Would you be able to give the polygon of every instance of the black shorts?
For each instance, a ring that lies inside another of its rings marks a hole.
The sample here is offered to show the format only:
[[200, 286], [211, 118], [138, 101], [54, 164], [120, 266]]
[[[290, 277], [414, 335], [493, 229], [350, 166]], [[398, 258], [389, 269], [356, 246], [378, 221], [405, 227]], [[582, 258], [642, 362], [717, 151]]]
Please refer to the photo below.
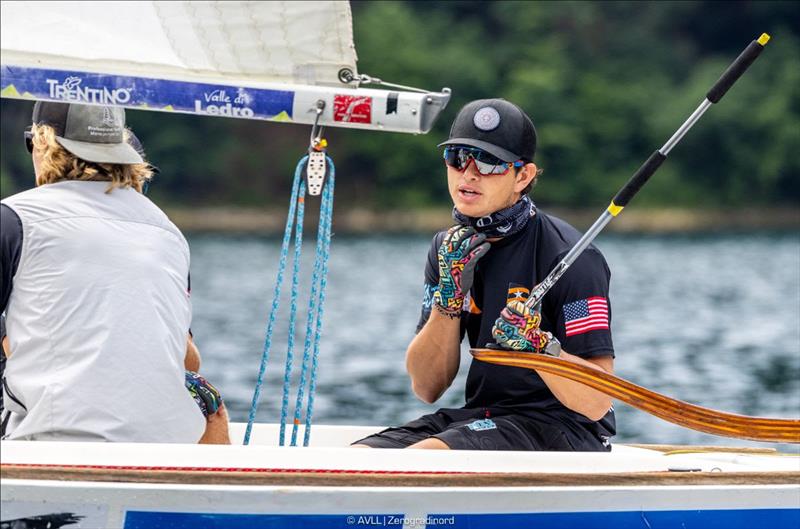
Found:
[[589, 435], [584, 439], [571, 434], [569, 429], [561, 427], [556, 421], [549, 422], [519, 414], [487, 415], [485, 410], [439, 410], [435, 413], [423, 416], [402, 426], [389, 428], [352, 443], [367, 445], [374, 448], [404, 448], [431, 437], [441, 440], [451, 449], [472, 450], [563, 451], [607, 451], [608, 447], [603, 445], [602, 441]]

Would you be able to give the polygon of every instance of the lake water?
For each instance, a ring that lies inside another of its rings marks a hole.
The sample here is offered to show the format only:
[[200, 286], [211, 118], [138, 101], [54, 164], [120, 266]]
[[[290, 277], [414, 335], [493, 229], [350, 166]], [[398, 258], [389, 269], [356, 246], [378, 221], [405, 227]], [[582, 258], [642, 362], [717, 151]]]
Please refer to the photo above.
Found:
[[[710, 408], [748, 415], [800, 418], [800, 237], [796, 234], [731, 234], [702, 236], [601, 236], [596, 243], [607, 259], [612, 272], [611, 295], [617, 375], [658, 392]], [[430, 236], [333, 237], [314, 415], [315, 424], [387, 425], [401, 423], [441, 407], [460, 407], [470, 354], [464, 347], [461, 369], [453, 385], [435, 405], [426, 405], [413, 396], [404, 367], [404, 351], [415, 330], [422, 294], [422, 270]], [[193, 332], [203, 355], [203, 373], [221, 389], [233, 420], [246, 422], [259, 367], [281, 245], [279, 239], [196, 234], [188, 236], [192, 251]], [[684, 429], [617, 403], [618, 442], [776, 446], [712, 436]], [[286, 351], [290, 267], [285, 278], [282, 318], [278, 319], [257, 421], [278, 422]], [[314, 248], [308, 243], [305, 248], [295, 367], [301, 358], [308, 284]], [[781, 445], [782, 450], [798, 451], [796, 447]]]

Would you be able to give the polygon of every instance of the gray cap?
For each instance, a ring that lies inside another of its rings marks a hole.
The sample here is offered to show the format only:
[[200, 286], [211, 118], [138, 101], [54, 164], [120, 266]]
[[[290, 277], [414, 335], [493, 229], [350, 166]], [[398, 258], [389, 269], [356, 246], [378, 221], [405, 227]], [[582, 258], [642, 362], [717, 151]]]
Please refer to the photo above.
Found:
[[54, 127], [57, 142], [68, 151], [77, 157], [90, 162], [127, 165], [144, 163], [143, 157], [124, 139], [125, 121], [124, 109], [117, 107], [75, 104], [47, 101], [37, 101], [34, 106], [32, 119], [34, 124], [45, 124]]

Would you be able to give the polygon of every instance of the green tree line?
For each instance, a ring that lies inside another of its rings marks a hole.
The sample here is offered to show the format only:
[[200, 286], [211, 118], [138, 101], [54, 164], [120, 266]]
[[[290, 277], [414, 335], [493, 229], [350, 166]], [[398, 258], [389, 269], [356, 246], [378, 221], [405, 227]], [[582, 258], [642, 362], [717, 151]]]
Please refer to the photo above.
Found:
[[[374, 1], [351, 3], [359, 71], [388, 81], [436, 90], [446, 86], [453, 90], [452, 101], [431, 133], [419, 136], [328, 128], [329, 151], [337, 166], [338, 207], [354, 204], [383, 208], [409, 208], [448, 204], [441, 154], [435, 145], [446, 138], [451, 120], [463, 104], [477, 98], [504, 97], [526, 109], [537, 127], [540, 142], [535, 160], [545, 171], [532, 196], [541, 204], [570, 207], [603, 206], [651, 152], [662, 145], [705, 96], [706, 91], [747, 44], [765, 31], [773, 37], [761, 57], [718, 105], [714, 105], [677, 148], [637, 200], [637, 205], [724, 208], [773, 204], [800, 205], [800, 10], [795, 2], [553, 2]], [[295, 164], [307, 147], [309, 127], [129, 110], [127, 119], [144, 143], [149, 159], [163, 170], [151, 193], [154, 198], [170, 204], [264, 206], [286, 202]], [[0, 189], [3, 197], [32, 185], [32, 168], [20, 136], [30, 118], [31, 102], [2, 101], [2, 162], [0, 166]]]

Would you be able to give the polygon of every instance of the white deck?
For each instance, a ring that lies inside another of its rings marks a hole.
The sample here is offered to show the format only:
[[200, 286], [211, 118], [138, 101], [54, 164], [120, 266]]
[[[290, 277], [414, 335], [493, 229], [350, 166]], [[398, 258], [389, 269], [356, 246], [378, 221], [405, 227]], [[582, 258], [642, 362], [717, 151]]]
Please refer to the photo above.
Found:
[[231, 427], [233, 446], [206, 445], [3, 441], [0, 460], [4, 464], [71, 466], [121, 466], [140, 469], [201, 469], [206, 468], [323, 471], [449, 473], [571, 473], [583, 474], [674, 471], [735, 472], [765, 472], [800, 471], [800, 456], [713, 452], [667, 454], [657, 451], [617, 445], [608, 453], [584, 452], [451, 451], [355, 449], [348, 444], [382, 427], [314, 426], [311, 447], [277, 447], [278, 425], [255, 425], [249, 446], [240, 445], [245, 425], [233, 423]]

